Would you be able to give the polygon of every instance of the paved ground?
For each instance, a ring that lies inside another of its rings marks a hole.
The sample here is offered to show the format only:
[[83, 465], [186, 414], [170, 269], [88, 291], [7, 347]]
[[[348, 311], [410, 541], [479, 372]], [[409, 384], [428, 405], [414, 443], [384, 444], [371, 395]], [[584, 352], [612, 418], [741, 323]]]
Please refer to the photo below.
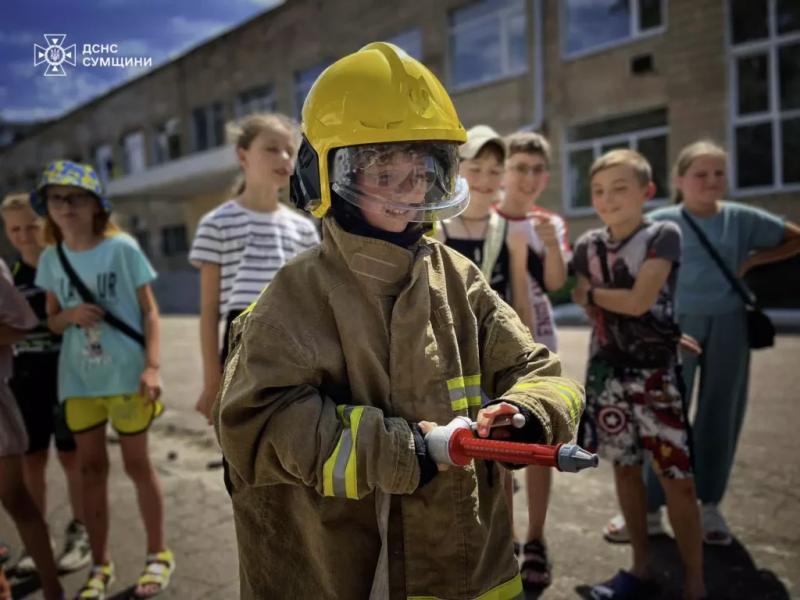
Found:
[[[800, 465], [791, 453], [797, 430], [796, 402], [800, 399], [800, 337], [782, 336], [774, 348], [754, 355], [751, 405], [729, 491], [723, 508], [739, 540], [731, 548], [706, 550], [707, 578], [716, 598], [767, 599], [789, 598], [800, 593]], [[199, 598], [230, 599], [238, 597], [236, 548], [230, 507], [222, 484], [220, 471], [206, 468], [217, 456], [212, 434], [192, 409], [201, 382], [195, 318], [168, 317], [164, 324], [164, 365], [169, 409], [154, 428], [151, 452], [162, 478], [165, 493], [168, 539], [178, 558], [178, 570], [166, 598], [194, 599]], [[599, 529], [616, 510], [610, 470], [604, 465], [593, 473], [556, 475], [547, 534], [555, 567], [553, 585], [540, 597], [544, 599], [577, 598], [585, 594], [585, 585], [604, 579], [628, 563], [629, 547], [609, 545], [602, 540]], [[119, 574], [111, 597], [122, 598], [141, 568], [144, 546], [133, 489], [122, 472], [117, 447], [112, 444], [111, 525], [110, 543]], [[588, 338], [586, 329], [563, 329], [561, 336], [562, 357], [567, 374], [582, 379]], [[666, 536], [653, 544], [660, 576], [667, 583], [663, 597], [675, 597], [680, 570], [674, 541]], [[57, 539], [68, 519], [63, 481], [54, 465], [50, 472], [50, 520]], [[4, 513], [0, 512], [0, 536], [19, 546], [16, 534]], [[14, 596], [37, 598], [31, 582], [18, 582]], [[83, 572], [63, 578], [67, 591], [72, 593], [86, 576]], [[520, 535], [525, 531], [525, 510], [517, 510], [516, 520]], [[516, 503], [521, 509], [525, 497], [519, 492]]]

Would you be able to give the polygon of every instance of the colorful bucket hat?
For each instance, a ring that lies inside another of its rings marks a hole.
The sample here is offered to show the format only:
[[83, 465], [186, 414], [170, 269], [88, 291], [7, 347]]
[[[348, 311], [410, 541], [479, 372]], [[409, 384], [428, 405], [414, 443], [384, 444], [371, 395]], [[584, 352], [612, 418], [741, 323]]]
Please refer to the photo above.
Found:
[[65, 160], [57, 160], [48, 164], [43, 171], [37, 184], [36, 189], [30, 196], [31, 205], [36, 213], [43, 216], [47, 214], [46, 200], [42, 193], [45, 187], [49, 185], [68, 185], [78, 187], [94, 194], [99, 200], [104, 211], [110, 213], [112, 209], [112, 203], [104, 196], [101, 182], [96, 172], [92, 166]]

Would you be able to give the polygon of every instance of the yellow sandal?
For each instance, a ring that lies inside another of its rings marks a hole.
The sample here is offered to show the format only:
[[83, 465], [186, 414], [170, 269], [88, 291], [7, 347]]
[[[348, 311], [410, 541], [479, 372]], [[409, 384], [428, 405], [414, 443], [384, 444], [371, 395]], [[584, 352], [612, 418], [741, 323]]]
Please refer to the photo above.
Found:
[[104, 600], [109, 587], [114, 583], [114, 566], [112, 562], [105, 564], [97, 564], [92, 567], [88, 579], [76, 596], [76, 600]]
[[[145, 567], [137, 582], [137, 586], [132, 595], [132, 597], [140, 600], [154, 597], [164, 591], [169, 585], [171, 577], [175, 569], [176, 565], [173, 553], [169, 550], [165, 550], [160, 552], [146, 555]], [[138, 588], [151, 585], [157, 586], [154, 592], [144, 594], [137, 593]]]

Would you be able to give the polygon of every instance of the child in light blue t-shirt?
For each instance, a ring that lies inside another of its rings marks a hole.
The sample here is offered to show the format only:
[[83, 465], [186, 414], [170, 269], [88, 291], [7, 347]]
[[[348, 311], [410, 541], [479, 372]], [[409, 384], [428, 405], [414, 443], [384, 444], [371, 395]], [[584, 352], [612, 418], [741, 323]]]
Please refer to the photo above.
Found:
[[[64, 337], [59, 362], [59, 398], [64, 404], [67, 425], [74, 434], [83, 475], [85, 518], [94, 564], [79, 597], [103, 598], [114, 577], [114, 567], [107, 550], [108, 523], [106, 425], [108, 421], [120, 434], [120, 445], [127, 472], [135, 486], [147, 537], [146, 565], [131, 595], [136, 598], [149, 598], [166, 589], [175, 567], [174, 555], [165, 546], [163, 528], [163, 495], [147, 451], [147, 429], [162, 410], [159, 362], [159, 316], [151, 286], [156, 274], [136, 242], [110, 222], [111, 204], [103, 197], [101, 186], [92, 166], [57, 160], [45, 169], [36, 190], [31, 196], [32, 208], [46, 218], [45, 240], [51, 245], [41, 255], [35, 284], [47, 291], [48, 327]], [[59, 247], [75, 275], [71, 279], [58, 251]], [[89, 294], [79, 293], [84, 285]]]
[[[59, 399], [105, 396], [132, 395], [139, 391], [141, 375], [145, 367], [145, 353], [139, 343], [104, 320], [90, 327], [69, 327], [65, 330], [59, 364]], [[156, 274], [134, 239], [124, 233], [104, 238], [96, 247], [82, 251], [74, 251], [64, 247], [66, 257], [101, 307], [109, 311], [141, 333], [143, 328], [141, 308], [138, 300], [137, 289], [155, 280]], [[42, 253], [36, 279], [37, 286], [53, 292], [62, 310], [78, 307], [84, 302], [62, 267], [55, 246], [50, 246]]]

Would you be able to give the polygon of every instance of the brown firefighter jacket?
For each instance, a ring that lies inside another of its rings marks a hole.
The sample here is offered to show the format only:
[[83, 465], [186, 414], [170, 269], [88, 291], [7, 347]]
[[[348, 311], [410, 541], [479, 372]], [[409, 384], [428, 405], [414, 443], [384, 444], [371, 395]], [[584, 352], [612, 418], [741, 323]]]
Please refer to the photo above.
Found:
[[425, 420], [446, 424], [456, 415], [476, 416], [483, 399], [505, 399], [529, 409], [540, 421], [546, 437], [546, 444], [571, 440], [583, 407], [583, 390], [574, 381], [561, 377], [559, 359], [534, 341], [510, 307], [498, 298], [473, 263], [436, 241], [423, 238], [412, 250], [346, 232], [326, 217], [323, 243], [286, 264], [240, 324], [226, 368], [215, 420], [222, 451], [229, 462], [240, 563], [242, 598], [291, 599], [441, 598], [445, 599], [516, 598], [522, 591], [501, 480], [496, 465], [482, 461], [443, 472], [417, 490], [420, 473], [409, 423]]

